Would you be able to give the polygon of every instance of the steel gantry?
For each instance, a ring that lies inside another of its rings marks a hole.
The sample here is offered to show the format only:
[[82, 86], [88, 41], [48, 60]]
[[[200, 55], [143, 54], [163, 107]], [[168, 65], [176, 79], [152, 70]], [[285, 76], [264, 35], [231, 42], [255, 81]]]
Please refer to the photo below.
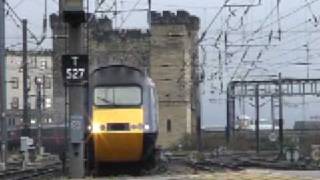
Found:
[[235, 122], [236, 118], [235, 109], [235, 102], [236, 98], [243, 97], [248, 97], [255, 98], [256, 114], [256, 120], [255, 118], [256, 126], [257, 152], [259, 152], [259, 97], [269, 97], [273, 100], [278, 98], [279, 102], [278, 109], [279, 107], [279, 132], [280, 154], [281, 156], [283, 153], [283, 107], [282, 98], [286, 96], [287, 97], [300, 96], [320, 96], [320, 79], [301, 79], [281, 78], [281, 74], [279, 74], [279, 79], [256, 81], [233, 81], [228, 84], [227, 91], [227, 119], [226, 136], [228, 144], [232, 135], [235, 129]]

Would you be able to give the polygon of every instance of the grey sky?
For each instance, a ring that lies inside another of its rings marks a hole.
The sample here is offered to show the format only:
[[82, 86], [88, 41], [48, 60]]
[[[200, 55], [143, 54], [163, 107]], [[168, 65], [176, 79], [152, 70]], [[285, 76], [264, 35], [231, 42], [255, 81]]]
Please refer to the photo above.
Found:
[[[310, 67], [310, 77], [315, 78], [319, 75], [320, 65], [318, 59], [320, 55], [319, 42], [320, 42], [319, 19], [318, 9], [320, 8], [320, 0], [282, 0], [280, 5], [279, 14], [280, 21], [277, 21], [278, 17], [275, 7], [277, 0], [262, 0], [262, 5], [250, 8], [245, 15], [247, 8], [225, 8], [224, 10], [214, 23], [207, 36], [207, 40], [202, 43], [206, 49], [207, 57], [205, 65], [206, 75], [203, 92], [203, 118], [204, 126], [224, 126], [225, 122], [225, 96], [224, 92], [227, 83], [235, 73], [235, 79], [242, 77], [248, 70], [252, 61], [257, 59], [259, 52], [261, 52], [261, 59], [254, 66], [247, 79], [258, 78], [254, 75], [278, 74], [281, 71], [285, 77], [306, 78], [306, 66], [297, 66], [292, 63], [305, 62], [307, 56], [305, 44], [310, 44], [309, 60], [312, 64]], [[201, 18], [201, 32], [206, 28], [225, 0], [153, 0], [153, 10], [172, 10], [183, 9], [187, 10]], [[42, 20], [44, 12], [44, 0], [9, 0], [9, 2], [15, 9], [20, 17], [29, 19], [29, 27], [36, 35], [40, 36], [42, 29]], [[320, 100], [313, 97], [305, 99], [310, 104], [301, 105], [302, 97], [291, 99], [284, 99], [287, 105], [285, 111], [286, 119], [290, 119], [286, 124], [291, 127], [295, 120], [307, 119], [311, 116], [315, 116], [320, 114], [319, 110], [314, 107], [319, 105]], [[224, 55], [224, 45], [223, 38], [220, 40], [216, 40], [220, 33], [228, 30], [229, 43], [238, 44], [243, 44], [251, 38], [250, 44], [264, 44], [269, 45], [264, 47], [249, 48], [243, 62], [239, 63], [246, 49], [231, 47], [227, 51], [233, 55], [227, 58]], [[126, 13], [117, 17], [117, 27], [119, 27], [124, 18], [126, 21], [122, 28], [147, 28], [145, 13], [132, 13], [127, 20]], [[9, 16], [7, 18], [7, 48], [21, 42], [21, 29], [17, 27]], [[222, 52], [223, 70], [223, 82], [224, 88], [221, 93], [219, 76], [217, 76], [219, 61], [218, 56], [219, 50]], [[136, 0], [123, 0], [124, 4], [119, 3], [119, 8], [129, 9], [135, 5]], [[58, 10], [57, 0], [48, 0], [49, 10], [49, 14]], [[258, 0], [229, 0], [233, 4], [252, 4], [258, 2]], [[251, 100], [247, 99], [246, 114], [253, 116], [254, 112], [252, 107], [248, 105]], [[267, 103], [262, 112], [262, 116], [266, 118], [270, 118], [269, 108]], [[43, 44], [42, 48], [51, 48], [51, 43], [50, 38]], [[141, 0], [137, 8], [145, 8], [147, 0]], [[94, 1], [90, 0], [90, 11], [92, 12], [94, 8]], [[281, 40], [277, 39], [279, 26], [281, 30]], [[291, 103], [298, 103], [298, 107], [293, 107]], [[270, 42], [269, 39], [272, 30], [274, 31]], [[216, 42], [219, 49], [213, 47]], [[262, 27], [258, 33], [253, 32]], [[235, 70], [239, 65], [239, 71]], [[22, 47], [18, 44], [17, 49]], [[311, 3], [306, 6], [306, 2]], [[225, 21], [229, 18], [229, 22]], [[233, 16], [230, 15], [232, 11]]]

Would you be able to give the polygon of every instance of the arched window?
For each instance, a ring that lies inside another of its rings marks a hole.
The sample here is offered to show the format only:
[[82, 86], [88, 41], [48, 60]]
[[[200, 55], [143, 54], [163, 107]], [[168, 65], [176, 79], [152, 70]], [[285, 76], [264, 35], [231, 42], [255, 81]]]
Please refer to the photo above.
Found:
[[166, 123], [167, 132], [171, 132], [172, 128], [171, 120], [169, 119], [167, 119], [167, 125]]

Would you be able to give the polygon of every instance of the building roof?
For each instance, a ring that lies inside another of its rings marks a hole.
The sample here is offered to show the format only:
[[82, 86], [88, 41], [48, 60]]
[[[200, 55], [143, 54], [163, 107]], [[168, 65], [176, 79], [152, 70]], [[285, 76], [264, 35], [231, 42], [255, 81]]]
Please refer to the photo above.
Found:
[[[49, 49], [44, 49], [46, 50], [37, 51], [33, 51], [29, 50], [28, 53], [29, 56], [52, 56], [52, 53], [53, 51]], [[6, 55], [9, 55], [22, 56], [22, 53], [24, 52], [15, 50], [7, 49], [6, 51]]]

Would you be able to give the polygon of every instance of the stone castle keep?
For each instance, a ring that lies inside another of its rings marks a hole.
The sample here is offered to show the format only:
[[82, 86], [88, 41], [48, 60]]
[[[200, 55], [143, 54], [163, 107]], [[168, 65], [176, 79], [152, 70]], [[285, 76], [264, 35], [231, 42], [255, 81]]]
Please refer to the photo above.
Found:
[[[179, 11], [176, 13], [165, 11], [162, 13], [152, 12], [151, 17], [151, 28], [149, 31], [135, 30], [116, 30], [112, 28], [112, 22], [107, 18], [100, 19], [94, 18], [90, 25], [90, 29], [83, 28], [84, 37], [89, 37], [83, 49], [88, 51], [90, 62], [90, 69], [93, 70], [97, 67], [115, 64], [123, 64], [140, 68], [151, 76], [155, 83], [157, 88], [159, 99], [159, 135], [158, 144], [164, 147], [169, 147], [178, 143], [181, 138], [186, 134], [195, 134], [196, 130], [196, 121], [200, 118], [198, 84], [198, 70], [199, 64], [197, 43], [200, 19], [184, 11]], [[53, 85], [53, 109], [58, 113], [54, 113], [53, 120], [57, 123], [64, 123], [65, 94], [63, 84], [62, 86], [61, 63], [60, 56], [65, 53], [65, 39], [55, 39], [53, 43], [54, 52], [53, 71], [54, 76]], [[51, 27], [53, 31], [53, 35], [65, 35], [65, 26], [57, 15], [51, 15]]]

